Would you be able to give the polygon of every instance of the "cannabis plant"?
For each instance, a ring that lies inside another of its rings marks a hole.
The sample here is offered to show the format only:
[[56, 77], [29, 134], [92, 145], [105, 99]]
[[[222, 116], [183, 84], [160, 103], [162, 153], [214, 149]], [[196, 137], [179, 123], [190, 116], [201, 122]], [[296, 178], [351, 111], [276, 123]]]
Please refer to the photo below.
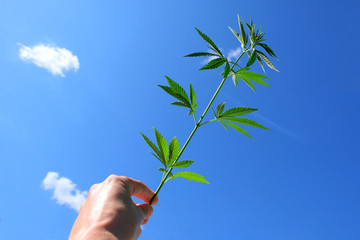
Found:
[[[265, 43], [264, 34], [261, 30], [256, 29], [252, 19], [248, 22], [241, 20], [238, 15], [238, 21], [240, 33], [229, 27], [231, 31], [241, 44], [242, 51], [239, 57], [233, 62], [226, 58], [220, 50], [210, 38], [199, 30], [195, 28], [198, 33], [201, 37], [208, 45], [210, 52], [197, 52], [186, 55], [185, 57], [209, 57], [214, 58], [198, 70], [211, 70], [224, 66], [221, 82], [207, 106], [197, 121], [197, 111], [198, 101], [191, 83], [190, 84], [189, 94], [176, 82], [166, 75], [168, 86], [162, 85], [157, 85], [177, 100], [171, 103], [173, 105], [186, 108], [188, 109], [188, 115], [192, 115], [194, 119], [195, 125], [187, 140], [182, 147], [175, 136], [169, 144], [156, 128], [154, 128], [156, 144], [151, 141], [148, 137], [141, 133], [143, 138], [153, 151], [153, 156], [159, 160], [163, 166], [159, 170], [162, 174], [161, 182], [150, 202], [150, 206], [165, 183], [179, 177], [194, 181], [205, 183], [210, 183], [201, 175], [193, 172], [183, 171], [174, 173], [172, 169], [183, 169], [189, 167], [195, 161], [185, 160], [179, 161], [181, 156], [198, 128], [206, 124], [217, 121], [227, 130], [231, 128], [251, 138], [251, 136], [239, 125], [246, 125], [263, 129], [268, 130], [267, 128], [256, 122], [242, 116], [258, 110], [257, 109], [248, 107], [236, 107], [225, 109], [225, 103], [220, 103], [215, 110], [211, 107], [214, 118], [203, 123], [203, 120], [222, 87], [228, 77], [231, 77], [236, 87], [241, 79], [255, 92], [255, 83], [270, 87], [264, 80], [269, 78], [261, 74], [250, 71], [253, 64], [257, 61], [265, 73], [263, 62], [271, 69], [278, 71], [270, 60], [266, 53], [271, 57], [278, 59], [273, 50]], [[248, 57], [245, 66], [240, 66], [239, 61], [244, 55]], [[248, 33], [245, 30], [247, 27]]]

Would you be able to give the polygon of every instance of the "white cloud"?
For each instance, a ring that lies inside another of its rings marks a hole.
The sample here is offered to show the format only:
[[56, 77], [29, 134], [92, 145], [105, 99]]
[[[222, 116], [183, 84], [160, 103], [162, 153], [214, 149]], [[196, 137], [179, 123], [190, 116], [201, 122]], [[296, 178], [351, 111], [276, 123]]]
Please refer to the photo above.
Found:
[[242, 52], [242, 50], [239, 46], [238, 48], [234, 50], [230, 50], [227, 57], [230, 61], [235, 60], [239, 57]]
[[51, 73], [55, 75], [59, 75], [65, 78], [64, 72], [72, 69], [76, 72], [79, 68], [79, 62], [78, 57], [72, 54], [72, 52], [64, 48], [54, 47], [48, 46], [43, 44], [39, 44], [32, 47], [29, 47], [21, 44], [17, 44], [20, 46], [19, 53], [20, 58], [25, 61], [31, 62], [39, 67], [44, 68], [51, 72]]
[[75, 184], [69, 179], [64, 177], [59, 178], [59, 174], [55, 172], [48, 172], [45, 178], [42, 183], [43, 190], [53, 190], [53, 194], [52, 199], [56, 200], [57, 203], [61, 205], [67, 205], [71, 208], [76, 209], [74, 210], [79, 211], [81, 205], [87, 196], [87, 191], [81, 191], [77, 189]]

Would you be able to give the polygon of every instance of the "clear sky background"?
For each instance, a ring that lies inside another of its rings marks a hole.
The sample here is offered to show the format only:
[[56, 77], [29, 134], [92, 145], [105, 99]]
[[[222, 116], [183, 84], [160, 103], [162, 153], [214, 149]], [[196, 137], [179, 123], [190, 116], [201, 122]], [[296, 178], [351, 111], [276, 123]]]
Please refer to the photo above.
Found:
[[[149, 223], [144, 228], [141, 239], [191, 239], [298, 240], [339, 239], [356, 240], [360, 235], [360, 143], [359, 139], [360, 127], [359, 31], [360, 5], [357, 1], [284, 1], [187, 1], [44, 1], [1, 0], [0, 12], [0, 239], [7, 240], [19, 239], [56, 240], [66, 239], [77, 215], [77, 208], [91, 186], [102, 181], [110, 174], [124, 175], [141, 180], [155, 190], [161, 178], [160, 163], [150, 154], [150, 150], [140, 135], [140, 130], [154, 140], [152, 127], [156, 127], [169, 141], [175, 135], [183, 145], [193, 127], [193, 119], [187, 116], [186, 110], [169, 104], [173, 99], [160, 89], [156, 84], [166, 84], [166, 74], [188, 89], [189, 81], [193, 84], [199, 103], [199, 112], [203, 111], [220, 81], [219, 70], [206, 72], [198, 71], [204, 59], [189, 59], [181, 57], [195, 51], [207, 51], [206, 44], [195, 31], [195, 26], [211, 37], [226, 55], [240, 46], [228, 27], [238, 29], [236, 14], [248, 20], [252, 17], [257, 26], [261, 25], [269, 44], [275, 51], [281, 61], [273, 60], [280, 73], [265, 69], [272, 89], [258, 85], [256, 93], [242, 83], [235, 87], [229, 78], [214, 103], [226, 102], [226, 107], [246, 106], [260, 109], [250, 117], [271, 129], [267, 131], [250, 127], [246, 128], [254, 140], [231, 130], [227, 133], [219, 123], [208, 124], [197, 131], [182, 158], [196, 161], [189, 169], [205, 176], [210, 185], [177, 179], [166, 184], [160, 193], [160, 200]], [[45, 59], [37, 65], [30, 61], [32, 47], [39, 45], [67, 56], [62, 59], [66, 71]], [[260, 68], [256, 65], [253, 70], [261, 72]]]

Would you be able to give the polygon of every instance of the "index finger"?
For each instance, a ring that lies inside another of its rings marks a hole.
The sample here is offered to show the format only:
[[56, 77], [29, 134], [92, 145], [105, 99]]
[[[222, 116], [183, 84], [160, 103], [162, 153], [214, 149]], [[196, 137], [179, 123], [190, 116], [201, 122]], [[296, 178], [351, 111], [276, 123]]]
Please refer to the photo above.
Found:
[[[135, 196], [141, 199], [147, 203], [149, 203], [151, 199], [154, 195], [155, 194], [150, 188], [140, 181], [139, 181], [129, 178], [128, 181], [129, 188], [131, 195], [131, 196]], [[157, 195], [152, 205], [156, 205], [158, 201], [158, 198]]]

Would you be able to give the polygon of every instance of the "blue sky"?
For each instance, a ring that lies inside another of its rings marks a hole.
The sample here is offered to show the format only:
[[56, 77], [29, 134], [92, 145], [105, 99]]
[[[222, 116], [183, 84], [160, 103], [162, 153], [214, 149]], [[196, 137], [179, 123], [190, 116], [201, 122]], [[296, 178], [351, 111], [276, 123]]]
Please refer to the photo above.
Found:
[[[172, 99], [155, 85], [166, 84], [165, 74], [186, 87], [192, 82], [199, 101], [199, 112], [203, 111], [220, 81], [219, 70], [206, 72], [197, 70], [202, 66], [202, 59], [189, 59], [181, 57], [195, 51], [206, 51], [206, 43], [197, 35], [194, 26], [209, 35], [226, 55], [240, 45], [227, 27], [238, 29], [236, 14], [248, 20], [251, 16], [257, 26], [261, 25], [269, 44], [275, 51], [280, 61], [273, 60], [280, 73], [267, 69], [269, 88], [258, 85], [256, 93], [242, 83], [235, 87], [229, 78], [214, 103], [226, 102], [226, 107], [245, 106], [259, 108], [251, 117], [272, 130], [246, 128], [254, 141], [234, 131], [226, 132], [219, 123], [209, 124], [199, 129], [181, 158], [196, 161], [188, 170], [203, 174], [211, 184], [194, 183], [181, 179], [167, 183], [159, 195], [160, 200], [149, 223], [144, 228], [141, 239], [277, 239], [349, 239], [357, 239], [360, 234], [359, 122], [360, 82], [357, 75], [360, 37], [358, 30], [360, 4], [356, 1], [221, 1], [107, 1], [102, 3], [77, 1], [13, 1], [3, 0], [0, 12], [0, 167], [0, 239], [66, 239], [77, 214], [76, 207], [92, 184], [103, 181], [109, 174], [125, 175], [142, 181], [155, 190], [160, 180], [159, 163], [150, 153], [139, 132], [143, 132], [153, 140], [152, 127], [156, 127], [169, 141], [175, 135], [183, 145], [193, 127], [193, 120], [185, 110], [169, 105]], [[50, 48], [56, 60], [67, 50], [62, 67], [43, 59], [36, 65], [32, 54], [21, 57], [22, 46], [33, 50], [34, 45]], [[261, 72], [260, 67], [254, 66], [253, 71]]]

